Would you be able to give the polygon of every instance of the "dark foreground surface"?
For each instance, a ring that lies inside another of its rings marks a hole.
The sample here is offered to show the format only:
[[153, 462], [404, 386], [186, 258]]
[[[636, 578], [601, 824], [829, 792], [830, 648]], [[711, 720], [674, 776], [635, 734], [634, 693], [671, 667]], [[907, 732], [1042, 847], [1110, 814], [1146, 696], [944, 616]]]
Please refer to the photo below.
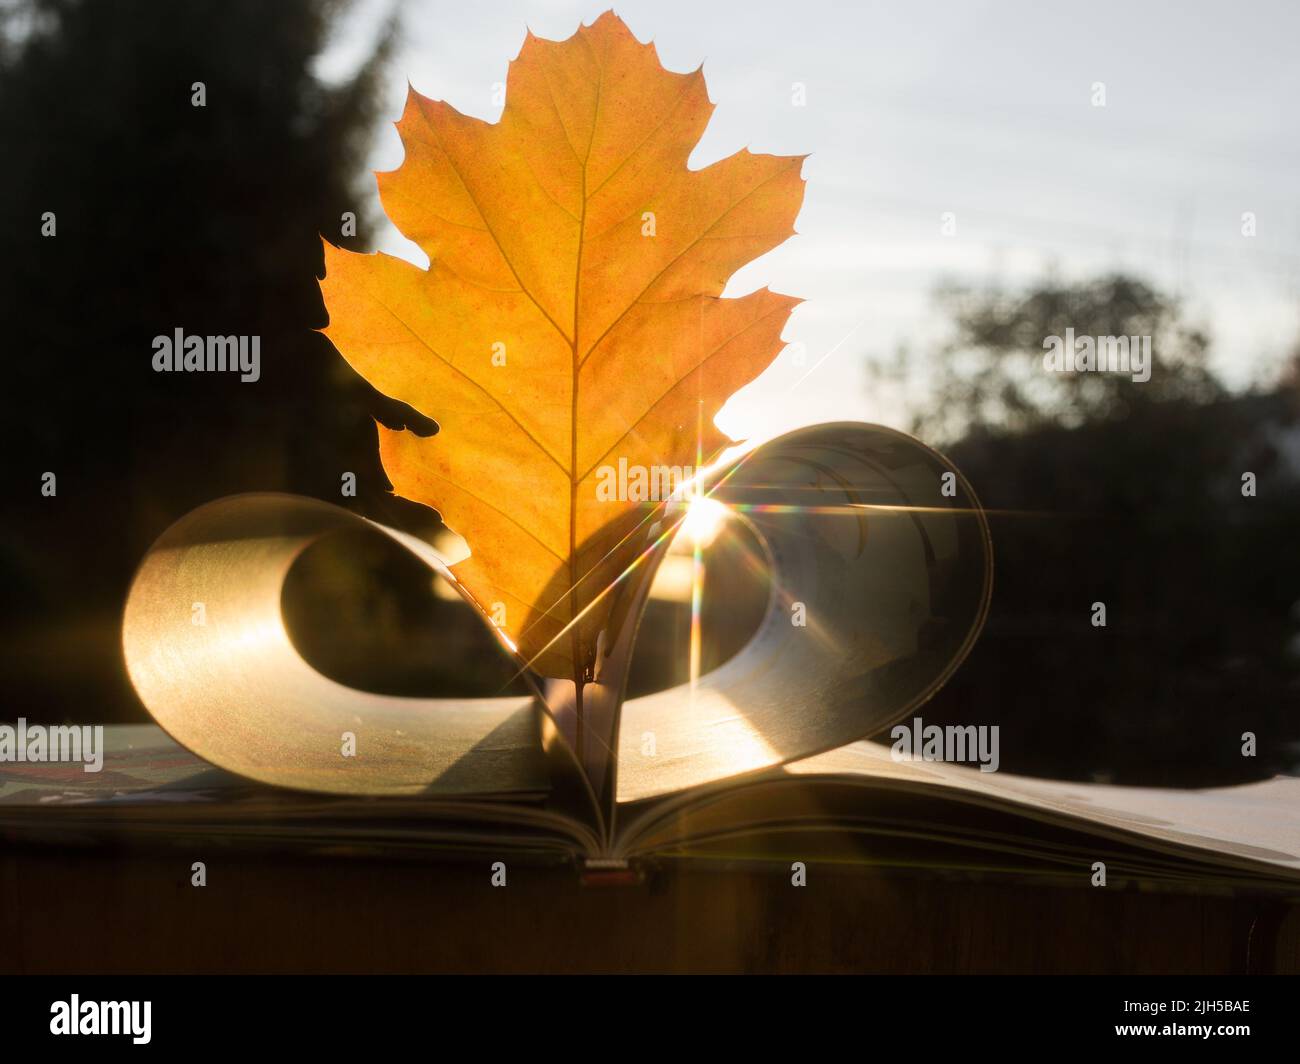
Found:
[[[1113, 886], [1100, 888], [809, 865], [807, 887], [792, 887], [788, 870], [665, 865], [639, 885], [584, 887], [572, 869], [510, 864], [506, 887], [492, 887], [489, 860], [431, 864], [273, 859], [243, 855], [154, 856], [36, 850], [0, 855], [0, 971], [7, 973], [618, 972], [755, 972], [1236, 974], [1300, 972], [1300, 902], [1275, 897], [1211, 896]], [[191, 887], [191, 861], [206, 860], [207, 886]]]

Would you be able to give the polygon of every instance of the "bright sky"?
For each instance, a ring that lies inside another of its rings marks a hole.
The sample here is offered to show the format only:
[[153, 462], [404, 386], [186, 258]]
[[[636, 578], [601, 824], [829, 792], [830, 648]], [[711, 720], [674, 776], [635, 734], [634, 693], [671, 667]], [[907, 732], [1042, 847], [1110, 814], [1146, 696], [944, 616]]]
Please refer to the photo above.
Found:
[[[1237, 387], [1269, 375], [1300, 337], [1300, 66], [1293, 53], [1300, 36], [1300, 3], [918, 2], [635, 0], [615, 6], [639, 40], [654, 40], [665, 66], [683, 72], [701, 63], [717, 112], [691, 163], [700, 167], [742, 148], [781, 154], [812, 153], [803, 170], [809, 186], [796, 237], [734, 275], [728, 296], [766, 285], [805, 298], [784, 332], [787, 343], [805, 345], [802, 369], [791, 348], [722, 410], [718, 424], [734, 436], [761, 439], [817, 420], [858, 419], [901, 425], [906, 419], [893, 398], [868, 391], [863, 356], [891, 354], [901, 340], [920, 347], [943, 332], [930, 298], [937, 280], [1035, 280], [1050, 268], [1069, 279], [1120, 266], [1184, 296], [1190, 316], [1214, 334], [1216, 368]], [[418, 91], [490, 121], [499, 117], [492, 95], [530, 27], [537, 36], [562, 39], [610, 5], [566, 0], [407, 0], [403, 42], [391, 67], [387, 114], [400, 116], [408, 78]], [[320, 65], [326, 77], [346, 72], [366, 47], [389, 4], [365, 0]], [[403, 157], [396, 131], [385, 125], [373, 147], [372, 169], [393, 169]], [[379, 248], [424, 265], [423, 254], [389, 225]], [[1257, 237], [1240, 235], [1245, 210], [1257, 215]], [[956, 235], [940, 235], [942, 213], [956, 213]], [[1105, 84], [1106, 107], [1092, 106], [1094, 82]], [[806, 106], [793, 105], [794, 83], [805, 85]]]

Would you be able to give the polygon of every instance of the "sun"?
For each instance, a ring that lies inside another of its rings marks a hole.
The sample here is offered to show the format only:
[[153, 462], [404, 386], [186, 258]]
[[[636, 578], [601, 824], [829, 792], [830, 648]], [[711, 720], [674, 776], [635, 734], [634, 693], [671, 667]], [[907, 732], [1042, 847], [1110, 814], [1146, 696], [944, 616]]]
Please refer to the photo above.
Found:
[[716, 500], [703, 495], [695, 495], [690, 500], [679, 533], [688, 539], [692, 547], [707, 548], [714, 541], [730, 515], [726, 506]]

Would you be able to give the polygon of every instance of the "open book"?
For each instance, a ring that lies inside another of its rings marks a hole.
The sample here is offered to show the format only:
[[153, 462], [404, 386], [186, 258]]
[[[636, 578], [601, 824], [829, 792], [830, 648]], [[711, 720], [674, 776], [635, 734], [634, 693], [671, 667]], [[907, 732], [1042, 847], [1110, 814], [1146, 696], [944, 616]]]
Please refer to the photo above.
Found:
[[698, 488], [753, 534], [754, 563], [767, 570], [768, 608], [740, 652], [688, 684], [625, 701], [623, 687], [641, 608], [681, 500], [648, 506], [646, 563], [620, 587], [622, 625], [609, 633], [588, 702], [591, 742], [579, 760], [563, 684], [534, 678], [530, 695], [474, 699], [410, 699], [367, 693], [327, 679], [303, 660], [286, 628], [281, 597], [294, 562], [321, 537], [361, 529], [416, 557], [436, 578], [458, 586], [445, 558], [431, 544], [318, 501], [286, 495], [243, 495], [205, 505], [167, 530], [144, 560], [129, 595], [122, 639], [130, 678], [158, 725], [109, 728], [102, 771], [88, 774], [81, 764], [0, 763], [0, 830], [26, 840], [201, 844], [205, 840], [286, 849], [394, 855], [440, 853], [573, 861], [589, 876], [633, 876], [646, 860], [840, 861], [1059, 876], [1086, 883], [1100, 861], [1111, 878], [1294, 890], [1300, 879], [1300, 779], [1280, 779], [1228, 789], [1183, 792], [1043, 781], [914, 757], [863, 739], [911, 718], [955, 670], [978, 636], [992, 591], [992, 557], [985, 517], [964, 478], [942, 456], [903, 434], [873, 426], [836, 423], [793, 432], [706, 474]]

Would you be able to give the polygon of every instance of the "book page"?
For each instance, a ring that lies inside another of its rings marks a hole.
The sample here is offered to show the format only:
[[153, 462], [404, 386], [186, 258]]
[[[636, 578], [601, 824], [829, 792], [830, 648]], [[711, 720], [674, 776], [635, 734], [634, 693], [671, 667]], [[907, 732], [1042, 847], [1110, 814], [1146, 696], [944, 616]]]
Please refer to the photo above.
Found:
[[1168, 843], [1281, 866], [1300, 872], [1300, 778], [1284, 777], [1231, 787], [1191, 790], [1129, 787], [1038, 779], [976, 769], [944, 762], [894, 761], [887, 745], [860, 741], [849, 746], [784, 766], [784, 772], [795, 776], [846, 775], [948, 788], [1024, 809], [1086, 821]]
[[553, 792], [394, 795], [379, 803], [366, 796], [307, 793], [262, 785], [213, 766], [176, 743], [155, 725], [121, 725], [103, 728], [101, 738], [94, 738], [90, 772], [82, 762], [24, 762], [0, 764], [0, 831], [12, 842], [72, 845], [109, 842], [126, 846], [175, 847], [217, 840], [224, 845], [265, 846], [280, 852], [350, 852], [392, 856], [481, 849], [544, 853], [572, 858], [598, 852], [602, 843], [591, 827], [559, 810]]
[[304, 661], [288, 637], [281, 609], [281, 592], [292, 561], [314, 540], [336, 529], [368, 527], [390, 538], [425, 562], [433, 573], [449, 574], [434, 550], [415, 538], [365, 521], [339, 508], [300, 497], [265, 494], [221, 499], [189, 514], [165, 533], [145, 558], [133, 584], [124, 619], [123, 642], [129, 675], [146, 707], [172, 738], [205, 760], [239, 776], [277, 786], [340, 794], [399, 795], [457, 795], [538, 791], [550, 785], [536, 702], [529, 697], [458, 699], [401, 698], [358, 691], [324, 677]]
[[965, 655], [982, 625], [991, 585], [989, 542], [982, 512], [959, 474], [939, 455], [911, 437], [877, 426], [838, 424], [802, 430], [758, 448], [710, 494], [737, 520], [747, 521], [767, 550], [772, 589], [768, 612], [755, 636], [736, 656], [695, 682], [627, 702], [619, 731], [618, 802], [633, 802], [766, 768], [852, 742], [887, 725], [938, 688]]

